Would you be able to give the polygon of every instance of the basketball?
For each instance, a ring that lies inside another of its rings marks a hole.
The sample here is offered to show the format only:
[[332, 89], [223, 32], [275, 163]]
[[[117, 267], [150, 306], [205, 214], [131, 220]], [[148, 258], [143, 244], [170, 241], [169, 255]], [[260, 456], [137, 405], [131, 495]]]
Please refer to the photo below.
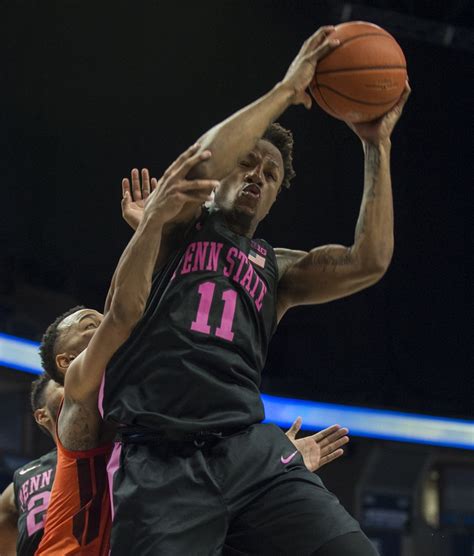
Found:
[[318, 105], [329, 114], [339, 119], [355, 123], [373, 120], [383, 115], [395, 105], [404, 89], [407, 74], [405, 57], [402, 50], [394, 38], [386, 31], [377, 25], [361, 21], [339, 24], [330, 36], [331, 39], [340, 39], [340, 44], [318, 63], [314, 77], [310, 85], [310, 90]]

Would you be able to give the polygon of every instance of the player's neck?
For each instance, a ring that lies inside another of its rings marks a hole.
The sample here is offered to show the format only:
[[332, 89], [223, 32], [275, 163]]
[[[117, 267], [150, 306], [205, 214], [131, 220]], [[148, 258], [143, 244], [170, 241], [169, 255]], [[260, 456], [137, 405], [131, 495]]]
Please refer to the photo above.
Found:
[[244, 217], [240, 214], [236, 214], [232, 212], [228, 212], [224, 214], [225, 221], [227, 226], [233, 233], [246, 237], [250, 239], [254, 236], [257, 226], [252, 220]]

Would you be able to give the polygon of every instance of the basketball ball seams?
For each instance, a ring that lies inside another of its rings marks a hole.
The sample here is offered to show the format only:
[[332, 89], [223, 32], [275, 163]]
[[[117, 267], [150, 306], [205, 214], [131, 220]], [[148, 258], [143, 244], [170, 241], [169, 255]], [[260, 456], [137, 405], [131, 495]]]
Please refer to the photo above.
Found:
[[[406, 64], [403, 52], [394, 38], [389, 33], [365, 33], [345, 39], [340, 38], [340, 45], [326, 56], [319, 62], [317, 72], [320, 73], [324, 73], [328, 71], [336, 71], [335, 69], [329, 70], [325, 70], [324, 67], [328, 63], [334, 63], [335, 58], [344, 53], [345, 46], [350, 44], [359, 39], [370, 37], [378, 37], [389, 40], [393, 46], [395, 46], [399, 54], [400, 58], [395, 65], [396, 67], [403, 66], [406, 70]], [[391, 69], [391, 64], [388, 64], [385, 69]]]
[[389, 39], [394, 40], [392, 36], [390, 34], [383, 32], [384, 33], [379, 32], [376, 32], [372, 33], [360, 33], [362, 34], [352, 36], [346, 39], [339, 39], [341, 44], [337, 47], [339, 48], [355, 40], [360, 38], [378, 36]]
[[395, 38], [382, 28], [366, 22], [349, 22], [337, 26], [331, 38], [339, 39], [340, 44], [318, 63], [309, 89], [318, 105], [331, 115], [339, 119], [355, 123], [374, 120], [389, 111], [397, 102], [403, 90], [407, 72], [405, 56]]
[[321, 94], [321, 89], [326, 89], [341, 97], [353, 102], [364, 105], [371, 106], [383, 106], [387, 105], [394, 104], [399, 100], [399, 96], [389, 100], [381, 102], [374, 102], [364, 101], [354, 98], [342, 93], [331, 87], [327, 85], [323, 84], [318, 84], [318, 88]]
[[324, 96], [323, 91], [318, 86], [317, 91], [321, 99], [324, 103], [326, 105], [326, 109], [328, 113], [339, 119], [342, 119], [342, 115], [340, 114], [331, 107]]
[[317, 71], [318, 75], [330, 74], [334, 73], [354, 71], [364, 70], [365, 71], [375, 70], [388, 69], [399, 69], [406, 70], [406, 65], [383, 65], [379, 66], [365, 66], [333, 69], [329, 70]]

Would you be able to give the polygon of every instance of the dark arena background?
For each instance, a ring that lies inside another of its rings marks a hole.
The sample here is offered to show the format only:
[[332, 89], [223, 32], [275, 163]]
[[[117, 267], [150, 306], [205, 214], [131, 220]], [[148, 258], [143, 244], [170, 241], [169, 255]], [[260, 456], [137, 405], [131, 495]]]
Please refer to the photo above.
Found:
[[[352, 437], [343, 457], [320, 470], [321, 478], [358, 520], [383, 556], [471, 556], [474, 552], [474, 454], [472, 327], [472, 237], [468, 228], [472, 182], [472, 65], [474, 45], [472, 1], [397, 1], [351, 2], [302, 0], [52, 2], [15, 0], [2, 7], [4, 51], [7, 57], [1, 94], [3, 128], [0, 235], [0, 489], [7, 487], [16, 468], [50, 450], [51, 444], [32, 421], [28, 388], [39, 369], [36, 347], [47, 325], [68, 308], [80, 303], [101, 311], [115, 264], [132, 233], [120, 215], [121, 180], [133, 167], [148, 167], [157, 178], [179, 153], [215, 123], [269, 90], [281, 78], [304, 40], [321, 25], [359, 19], [377, 23], [393, 34], [404, 50], [413, 92], [392, 137], [392, 174], [395, 216], [395, 254], [383, 281], [361, 293], [329, 304], [292, 310], [283, 320], [272, 342], [261, 389], [267, 396], [267, 417], [285, 428], [296, 415], [302, 415], [306, 434], [337, 422], [351, 429]], [[305, 249], [328, 243], [351, 245], [362, 192], [363, 158], [360, 142], [346, 125], [314, 107], [308, 113], [302, 106], [290, 108], [279, 121], [294, 132], [296, 178], [290, 190], [283, 192], [257, 234], [276, 246]]]

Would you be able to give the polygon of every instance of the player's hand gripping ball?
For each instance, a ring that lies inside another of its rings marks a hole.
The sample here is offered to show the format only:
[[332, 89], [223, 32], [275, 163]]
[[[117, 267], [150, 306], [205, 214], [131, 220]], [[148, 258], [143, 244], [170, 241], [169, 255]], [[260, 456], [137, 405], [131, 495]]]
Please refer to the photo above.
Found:
[[335, 31], [331, 33], [330, 39], [340, 39], [340, 44], [319, 61], [310, 88], [312, 95], [320, 107], [332, 116], [345, 121], [356, 123], [374, 120], [389, 111], [398, 101], [404, 89], [407, 76], [406, 60], [402, 50], [393, 37], [378, 25], [360, 21], [344, 23], [335, 27]]

